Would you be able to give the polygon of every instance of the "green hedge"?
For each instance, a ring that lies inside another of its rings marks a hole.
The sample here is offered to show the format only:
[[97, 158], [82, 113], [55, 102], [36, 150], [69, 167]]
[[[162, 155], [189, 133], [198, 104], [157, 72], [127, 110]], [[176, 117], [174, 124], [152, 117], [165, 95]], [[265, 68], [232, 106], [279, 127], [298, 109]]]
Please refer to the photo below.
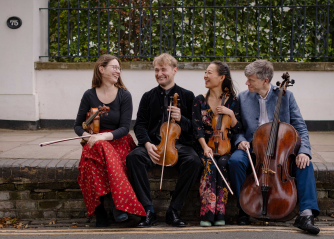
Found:
[[[96, 57], [85, 58], [80, 56], [93, 56], [97, 56], [108, 52], [108, 41], [110, 54], [118, 55], [124, 61], [152, 60], [152, 57], [166, 51], [175, 56], [180, 61], [210, 61], [214, 59], [245, 62], [260, 57], [274, 61], [291, 61], [291, 54], [294, 61], [334, 61], [334, 58], [324, 58], [326, 54], [330, 57], [334, 57], [334, 0], [295, 0], [285, 1], [271, 0], [253, 1], [241, 0], [237, 1], [213, 0], [204, 1], [186, 0], [165, 1], [143, 0], [89, 0], [50, 0], [50, 8], [68, 8], [88, 8], [88, 4], [91, 9], [49, 10], [50, 60], [62, 62], [77, 62], [96, 61]], [[119, 9], [96, 9], [99, 5], [103, 7], [126, 7]], [[68, 57], [58, 57], [58, 40], [59, 42], [59, 55]], [[311, 6], [315, 4], [326, 5], [319, 7]], [[215, 8], [211, 6], [222, 6], [227, 8]], [[324, 33], [326, 41], [319, 36]], [[295, 47], [290, 53], [291, 45]], [[281, 7], [283, 1], [285, 6], [291, 7]], [[159, 6], [165, 7], [162, 11]], [[144, 28], [144, 23], [149, 28]], [[150, 6], [154, 8], [145, 8]]]

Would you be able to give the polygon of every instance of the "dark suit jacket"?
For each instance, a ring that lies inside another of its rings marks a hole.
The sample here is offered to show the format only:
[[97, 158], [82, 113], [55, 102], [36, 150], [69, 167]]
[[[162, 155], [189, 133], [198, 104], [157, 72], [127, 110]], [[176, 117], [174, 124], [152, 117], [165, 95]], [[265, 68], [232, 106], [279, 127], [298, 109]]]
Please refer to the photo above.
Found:
[[[162, 123], [164, 96], [164, 90], [159, 85], [143, 95], [139, 105], [136, 122], [134, 127], [134, 131], [136, 136], [138, 140], [138, 144], [142, 146], [147, 142], [150, 142], [156, 145], [160, 144], [160, 127]], [[175, 84], [175, 87], [172, 88], [167, 97], [175, 95], [173, 94], [178, 92], [179, 96], [179, 107], [181, 110], [181, 120], [179, 124], [181, 127], [181, 134], [178, 143], [186, 145], [192, 146], [193, 138], [192, 121], [191, 123], [192, 111], [192, 105], [194, 98], [194, 94], [190, 91], [182, 88]]]

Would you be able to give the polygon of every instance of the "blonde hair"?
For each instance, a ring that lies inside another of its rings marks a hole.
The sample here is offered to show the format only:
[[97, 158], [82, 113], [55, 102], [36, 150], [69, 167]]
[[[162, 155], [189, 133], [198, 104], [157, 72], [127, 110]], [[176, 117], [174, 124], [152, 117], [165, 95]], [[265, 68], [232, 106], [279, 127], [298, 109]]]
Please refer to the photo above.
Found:
[[[102, 84], [102, 75], [99, 69], [100, 66], [105, 67], [107, 66], [109, 62], [115, 59], [117, 60], [121, 68], [121, 63], [119, 59], [115, 56], [107, 54], [103, 54], [105, 55], [101, 55], [96, 62], [94, 68], [94, 72], [92, 82], [92, 88], [99, 88]], [[118, 88], [127, 89], [122, 81], [121, 76], [120, 75], [115, 85]]]
[[177, 67], [177, 64], [178, 62], [174, 57], [167, 53], [164, 53], [154, 58], [153, 62], [153, 66], [157, 65], [156, 64], [161, 66], [164, 65], [168, 65], [172, 67], [173, 68]]

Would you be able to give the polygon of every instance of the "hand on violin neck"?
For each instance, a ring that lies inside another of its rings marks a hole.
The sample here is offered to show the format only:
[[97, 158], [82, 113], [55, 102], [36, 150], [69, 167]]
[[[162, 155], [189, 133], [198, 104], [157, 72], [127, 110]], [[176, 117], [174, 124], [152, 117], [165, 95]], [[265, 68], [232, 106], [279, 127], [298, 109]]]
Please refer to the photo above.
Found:
[[230, 109], [224, 106], [219, 106], [215, 109], [217, 110], [217, 114], [222, 114], [229, 115], [231, 118], [234, 114], [234, 112]]
[[[155, 152], [157, 149], [155, 145], [149, 142], [146, 142], [145, 145], [145, 147], [147, 151], [149, 156], [153, 163], [156, 163], [153, 161], [155, 160], [158, 161], [160, 160], [160, 158], [159, 154], [158, 154]], [[153, 160], [151, 159], [155, 159]]]
[[238, 149], [245, 151], [250, 148], [250, 143], [247, 141], [241, 141], [238, 145]]
[[167, 110], [167, 111], [171, 111], [171, 119], [172, 117], [175, 121], [180, 122], [181, 118], [181, 112], [180, 108], [179, 108], [175, 106], [169, 106]]
[[310, 160], [309, 156], [303, 153], [301, 153], [297, 155], [296, 160], [296, 164], [298, 168], [303, 169], [307, 167], [305, 166], [309, 166]]

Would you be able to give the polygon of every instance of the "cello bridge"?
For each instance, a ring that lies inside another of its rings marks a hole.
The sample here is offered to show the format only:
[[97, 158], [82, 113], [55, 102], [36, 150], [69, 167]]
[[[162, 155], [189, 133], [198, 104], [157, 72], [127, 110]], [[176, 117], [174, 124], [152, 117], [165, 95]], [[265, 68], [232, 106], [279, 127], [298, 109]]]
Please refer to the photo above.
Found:
[[266, 168], [262, 169], [262, 170], [264, 173], [268, 173], [275, 174], [276, 172], [270, 169], [264, 169]]

